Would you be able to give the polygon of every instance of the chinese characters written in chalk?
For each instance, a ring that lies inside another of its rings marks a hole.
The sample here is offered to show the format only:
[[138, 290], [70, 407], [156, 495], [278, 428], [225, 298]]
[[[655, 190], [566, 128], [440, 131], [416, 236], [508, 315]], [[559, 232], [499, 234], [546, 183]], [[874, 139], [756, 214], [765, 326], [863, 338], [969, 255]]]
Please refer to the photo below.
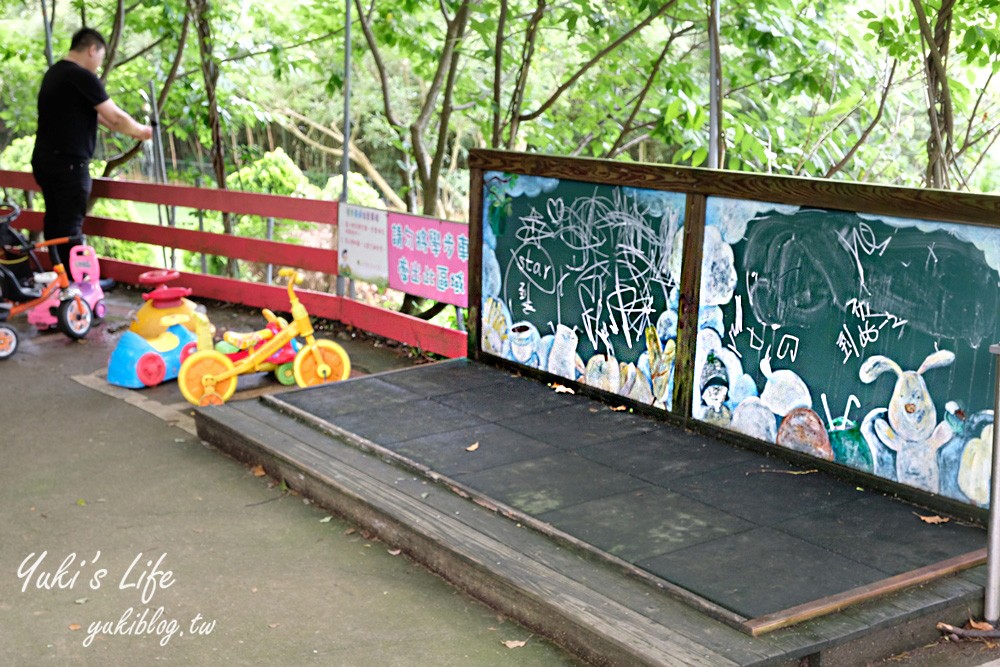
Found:
[[847, 310], [855, 317], [861, 320], [852, 330], [844, 323], [835, 344], [844, 354], [843, 364], [853, 357], [861, 358], [861, 351], [879, 338], [880, 333], [888, 324], [893, 329], [900, 329], [899, 336], [903, 334], [903, 327], [908, 321], [886, 312], [872, 314], [870, 304], [865, 300], [850, 299], [846, 305]]

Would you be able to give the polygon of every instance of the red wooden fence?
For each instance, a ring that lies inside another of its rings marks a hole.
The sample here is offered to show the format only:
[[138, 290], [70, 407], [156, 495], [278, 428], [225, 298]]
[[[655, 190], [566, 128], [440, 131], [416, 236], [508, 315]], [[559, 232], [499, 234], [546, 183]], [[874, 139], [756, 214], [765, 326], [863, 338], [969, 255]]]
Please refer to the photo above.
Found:
[[[88, 216], [83, 230], [88, 234], [222, 256], [255, 262], [286, 266], [333, 275], [337, 274], [337, 258], [332, 249], [307, 247], [293, 244]], [[102, 179], [94, 179], [93, 193], [99, 197], [336, 225], [338, 206], [337, 202], [189, 187]], [[414, 317], [368, 305], [339, 296], [301, 289], [300, 298], [314, 316], [330, 319], [446, 357], [463, 357], [466, 353], [466, 333], [438, 326]], [[182, 272], [177, 284], [191, 288], [194, 296], [231, 302], [253, 307], [267, 307], [281, 311], [287, 304], [287, 295], [283, 287], [194, 273]], [[139, 274], [154, 267], [101, 258], [102, 274], [120, 282], [136, 284]], [[9, 189], [39, 191], [31, 173], [0, 170], [0, 185]], [[18, 226], [35, 231], [42, 230], [42, 213], [26, 210], [18, 220]]]

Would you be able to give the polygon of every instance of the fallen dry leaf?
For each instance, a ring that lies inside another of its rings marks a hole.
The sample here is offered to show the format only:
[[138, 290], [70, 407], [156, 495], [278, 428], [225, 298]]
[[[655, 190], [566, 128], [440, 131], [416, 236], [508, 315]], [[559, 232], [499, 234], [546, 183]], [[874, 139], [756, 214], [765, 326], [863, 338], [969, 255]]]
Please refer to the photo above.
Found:
[[549, 385], [556, 393], [564, 393], [575, 394], [574, 390], [568, 387], [561, 385], [557, 383], [553, 383]]
[[274, 629], [280, 626], [280, 623], [271, 623], [267, 625], [269, 628]]
[[621, 405], [619, 406], [609, 408], [613, 411], [626, 411], [627, 407], [625, 405]]
[[476, 442], [466, 447], [466, 451], [472, 452], [476, 451], [479, 447], [479, 442]]
[[914, 515], [919, 517], [918, 518], [922, 521], [928, 524], [941, 524], [949, 522], [950, 518], [938, 516], [926, 516], [920, 515], [914, 512]]
[[401, 549], [400, 548], [396, 548], [394, 549], [390, 549], [389, 548], [388, 553], [393, 556], [397, 556], [401, 553]]
[[993, 625], [985, 621], [981, 622], [970, 619], [969, 624], [970, 628], [973, 629], [983, 631], [992, 631], [995, 629]]
[[73, 623], [75, 624], [71, 624], [68, 626], [71, 631], [75, 631], [79, 630], [83, 627], [79, 624]]
[[502, 643], [509, 649], [518, 648], [522, 647], [526, 645], [526, 641], [516, 640], [507, 640]]
[[261, 477], [266, 475], [266, 471], [262, 465], [259, 464], [251, 468], [251, 473], [256, 477]]

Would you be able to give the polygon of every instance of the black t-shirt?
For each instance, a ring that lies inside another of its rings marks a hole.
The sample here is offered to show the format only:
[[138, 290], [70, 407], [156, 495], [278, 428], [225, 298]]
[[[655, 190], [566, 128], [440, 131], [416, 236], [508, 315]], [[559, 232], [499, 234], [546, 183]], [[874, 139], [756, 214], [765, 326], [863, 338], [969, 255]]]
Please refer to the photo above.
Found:
[[48, 69], [43, 78], [38, 96], [38, 123], [33, 160], [60, 159], [89, 160], [93, 155], [96, 143], [97, 115], [95, 107], [110, 98], [102, 83], [94, 73], [68, 60], [61, 60]]

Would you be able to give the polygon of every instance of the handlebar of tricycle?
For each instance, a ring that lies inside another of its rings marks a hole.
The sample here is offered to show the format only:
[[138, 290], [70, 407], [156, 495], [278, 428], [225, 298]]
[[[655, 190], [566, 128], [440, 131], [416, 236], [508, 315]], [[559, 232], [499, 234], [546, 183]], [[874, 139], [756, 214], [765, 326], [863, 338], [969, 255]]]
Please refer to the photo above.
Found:
[[0, 224], [7, 224], [11, 222], [19, 216], [21, 212], [21, 209], [15, 202], [8, 200], [0, 204], [0, 206], [9, 208], [12, 210], [7, 214], [0, 217]]
[[301, 284], [303, 281], [303, 279], [296, 269], [288, 268], [281, 268], [278, 273], [280, 277], [286, 277], [290, 279], [290, 282], [294, 281], [295, 284]]

